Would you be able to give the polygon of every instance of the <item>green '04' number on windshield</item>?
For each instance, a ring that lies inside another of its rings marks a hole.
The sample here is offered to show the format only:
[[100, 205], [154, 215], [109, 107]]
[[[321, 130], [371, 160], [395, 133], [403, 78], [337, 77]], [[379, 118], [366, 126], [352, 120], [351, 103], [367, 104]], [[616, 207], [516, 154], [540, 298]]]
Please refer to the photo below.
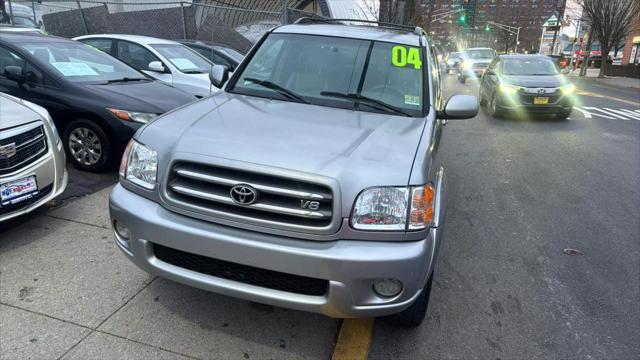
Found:
[[422, 61], [420, 59], [420, 53], [418, 48], [407, 48], [403, 46], [394, 46], [392, 49], [392, 65], [399, 67], [405, 67], [409, 64], [414, 66], [415, 69], [420, 69], [422, 65]]

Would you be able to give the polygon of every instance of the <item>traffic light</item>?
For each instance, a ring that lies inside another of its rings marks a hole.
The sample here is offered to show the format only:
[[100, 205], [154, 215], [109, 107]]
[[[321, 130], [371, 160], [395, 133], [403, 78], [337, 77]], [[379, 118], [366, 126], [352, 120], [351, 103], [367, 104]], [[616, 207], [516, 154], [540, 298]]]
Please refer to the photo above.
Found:
[[491, 27], [487, 24], [485, 27], [485, 32], [489, 32], [491, 31]]
[[461, 14], [459, 19], [460, 23], [464, 24], [465, 22], [466, 24], [466, 14], [462, 13], [464, 14]]

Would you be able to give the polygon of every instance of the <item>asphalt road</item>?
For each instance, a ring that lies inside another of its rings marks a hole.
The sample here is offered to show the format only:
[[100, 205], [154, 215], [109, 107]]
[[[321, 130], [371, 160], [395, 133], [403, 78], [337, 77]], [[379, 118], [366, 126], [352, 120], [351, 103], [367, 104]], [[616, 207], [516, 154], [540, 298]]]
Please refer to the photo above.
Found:
[[[640, 357], [640, 112], [633, 118], [611, 110], [640, 110], [640, 91], [599, 85], [592, 80], [577, 81], [580, 110], [575, 110], [569, 120], [538, 119], [518, 120], [492, 119], [483, 110], [474, 120], [450, 121], [443, 136], [441, 150], [450, 185], [445, 237], [436, 266], [436, 275], [426, 321], [419, 329], [403, 331], [377, 320], [369, 359], [480, 358], [573, 358], [628, 359]], [[458, 84], [450, 74], [445, 79], [447, 93], [477, 93], [477, 83]], [[565, 254], [565, 249], [576, 249], [584, 255], [574, 256]]]

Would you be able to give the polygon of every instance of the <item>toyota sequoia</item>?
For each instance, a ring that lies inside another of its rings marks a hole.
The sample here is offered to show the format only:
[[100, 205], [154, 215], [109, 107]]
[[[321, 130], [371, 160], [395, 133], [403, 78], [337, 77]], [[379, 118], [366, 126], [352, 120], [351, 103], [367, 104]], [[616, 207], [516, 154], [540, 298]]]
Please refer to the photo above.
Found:
[[446, 120], [473, 118], [479, 109], [475, 96], [456, 95], [444, 102], [439, 67], [431, 41], [422, 29], [359, 21], [313, 20], [304, 18], [295, 23], [267, 31], [230, 77], [224, 65], [213, 66], [209, 78], [222, 91], [156, 118], [139, 130], [127, 147], [120, 166], [120, 181], [110, 195], [110, 216], [117, 245], [129, 259], [146, 272], [206, 290], [251, 301], [317, 313], [337, 318], [383, 316], [403, 326], [417, 326], [423, 321], [429, 299], [435, 261], [443, 233], [447, 193], [444, 169], [439, 160], [439, 142]]

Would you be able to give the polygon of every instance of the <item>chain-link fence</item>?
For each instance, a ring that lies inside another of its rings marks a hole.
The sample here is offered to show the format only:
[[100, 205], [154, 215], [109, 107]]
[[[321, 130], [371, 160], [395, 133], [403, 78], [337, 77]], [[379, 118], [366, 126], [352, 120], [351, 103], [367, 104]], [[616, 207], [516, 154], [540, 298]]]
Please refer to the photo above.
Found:
[[246, 52], [267, 30], [284, 23], [290, 23], [304, 16], [322, 17], [322, 0], [193, 0], [189, 1], [159, 0], [142, 1], [122, 0], [41, 1], [19, 0], [4, 0], [6, 16], [2, 15], [4, 22], [16, 26], [41, 28], [49, 34], [70, 38], [82, 35], [107, 33], [141, 35], [169, 39], [193, 39], [220, 43]]

